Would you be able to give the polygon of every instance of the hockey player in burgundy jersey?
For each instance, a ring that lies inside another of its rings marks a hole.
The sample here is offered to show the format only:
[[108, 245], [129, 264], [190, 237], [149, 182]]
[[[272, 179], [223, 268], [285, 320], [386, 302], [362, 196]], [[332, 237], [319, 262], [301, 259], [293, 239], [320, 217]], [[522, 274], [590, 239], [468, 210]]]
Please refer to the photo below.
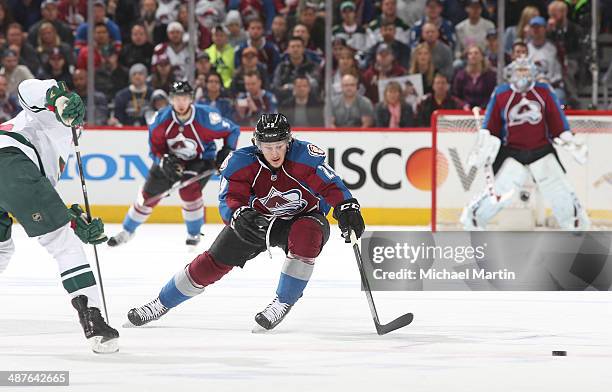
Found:
[[[511, 73], [511, 82], [498, 86], [491, 98], [487, 107], [484, 122], [478, 136], [478, 141], [470, 157], [471, 164], [483, 165], [490, 161], [495, 174], [494, 191], [500, 195], [511, 195], [520, 189], [529, 176], [533, 178], [542, 196], [550, 203], [554, 215], [560, 227], [567, 230], [588, 228], [590, 222], [571, 185], [565, 175], [565, 171], [559, 159], [553, 143], [570, 151], [576, 160], [581, 164], [586, 161], [586, 148], [572, 133], [565, 115], [556, 96], [548, 84], [535, 82], [535, 65], [525, 58], [519, 58], [510, 65]], [[486, 191], [474, 200], [463, 210], [461, 221], [467, 230], [485, 228], [488, 221], [504, 207], [511, 202], [511, 197], [499, 202], [490, 192]]]
[[218, 236], [210, 248], [173, 276], [161, 290], [158, 297], [144, 306], [132, 309], [128, 313], [129, 326], [140, 326], [160, 317], [173, 307], [202, 292], [204, 288], [220, 279], [235, 266], [243, 267], [245, 263], [270, 247], [275, 246], [282, 248], [286, 255], [276, 292], [276, 298], [262, 311], [255, 316], [255, 320], [263, 329], [272, 329], [283, 319], [302, 294], [314, 269], [315, 260], [329, 237], [330, 229], [326, 216], [332, 205], [343, 237], [348, 238], [352, 230], [359, 238], [365, 228], [359, 205], [342, 181], [326, 163], [324, 151], [313, 144], [292, 138], [289, 124], [283, 114], [263, 114], [257, 124], [252, 146], [243, 148], [231, 153], [221, 167], [220, 212], [227, 225]]
[[[239, 127], [231, 121], [222, 117], [216, 109], [205, 105], [193, 104], [193, 90], [187, 82], [175, 82], [171, 89], [171, 97], [172, 105], [158, 112], [149, 129], [150, 154], [154, 161], [137, 201], [130, 208], [123, 222], [123, 231], [108, 240], [108, 246], [118, 246], [130, 240], [138, 226], [146, 221], [160, 200], [147, 201], [151, 198], [171, 188], [174, 183], [186, 180], [201, 173], [219, 166], [231, 151], [235, 150], [240, 132]], [[204, 222], [202, 190], [210, 177], [210, 174], [200, 180], [180, 189], [179, 193], [182, 203], [182, 212], [188, 232], [186, 243], [189, 246], [196, 246], [200, 240], [200, 230]], [[217, 153], [214, 139], [224, 139], [224, 146]]]

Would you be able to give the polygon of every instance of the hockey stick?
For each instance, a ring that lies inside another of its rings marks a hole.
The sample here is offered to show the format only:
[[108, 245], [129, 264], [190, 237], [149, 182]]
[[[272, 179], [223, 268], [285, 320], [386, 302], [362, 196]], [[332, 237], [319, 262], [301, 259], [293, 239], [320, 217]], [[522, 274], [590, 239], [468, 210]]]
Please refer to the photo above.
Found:
[[[494, 171], [493, 173], [491, 158], [488, 156], [484, 166], [484, 172], [487, 191], [494, 204], [502, 202], [512, 198], [514, 193], [514, 189], [502, 195], [496, 194], [494, 187]], [[480, 108], [476, 106], [472, 109], [475, 125], [477, 131], [481, 129]]]
[[179, 190], [192, 184], [202, 179], [215, 173], [218, 169], [208, 169], [184, 181], [175, 183], [172, 187], [165, 191], [151, 197], [147, 199], [145, 204], [151, 204], [155, 203], [160, 200], [171, 195], [174, 191]]
[[[72, 133], [80, 178], [86, 213], [87, 221], [91, 222], [92, 218], [91, 213], [85, 179], [82, 160], [78, 141], [79, 137], [77, 133], [77, 127], [72, 126]], [[98, 283], [100, 287], [101, 297], [107, 323], [110, 323], [108, 315], [104, 291], [101, 275], [99, 259], [96, 244], [93, 245], [98, 279]], [[79, 126], [79, 131], [82, 132], [82, 126]]]
[[378, 335], [383, 335], [408, 325], [412, 322], [414, 317], [412, 313], [407, 313], [386, 324], [381, 324], [378, 315], [374, 302], [371, 290], [364, 269], [363, 262], [357, 238], [354, 232], [350, 231], [350, 242], [354, 252], [360, 274], [362, 286], [363, 286], [373, 319]]

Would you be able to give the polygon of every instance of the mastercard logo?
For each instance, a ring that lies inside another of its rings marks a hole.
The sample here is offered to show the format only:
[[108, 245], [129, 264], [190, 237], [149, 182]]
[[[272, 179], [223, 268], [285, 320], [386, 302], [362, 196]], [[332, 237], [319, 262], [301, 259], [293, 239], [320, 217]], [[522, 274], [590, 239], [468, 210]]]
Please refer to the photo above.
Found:
[[[431, 191], [432, 163], [432, 148], [421, 148], [411, 154], [406, 163], [406, 175], [410, 183], [416, 188], [423, 191]], [[437, 186], [439, 186], [445, 182], [448, 177], [449, 167], [449, 163], [447, 158], [443, 154], [438, 151], [436, 158], [437, 167], [436, 182]]]

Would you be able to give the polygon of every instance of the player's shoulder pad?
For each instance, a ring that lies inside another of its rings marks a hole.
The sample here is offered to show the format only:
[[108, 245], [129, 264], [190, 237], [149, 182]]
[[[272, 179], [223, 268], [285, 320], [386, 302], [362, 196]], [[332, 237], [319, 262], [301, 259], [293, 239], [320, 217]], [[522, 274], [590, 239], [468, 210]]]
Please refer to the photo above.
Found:
[[248, 146], [236, 150], [230, 153], [223, 163], [219, 169], [224, 177], [229, 178], [235, 173], [240, 170], [252, 164], [257, 161], [257, 148], [254, 146]]
[[325, 161], [326, 157], [325, 151], [316, 145], [310, 142], [294, 139], [292, 143], [290, 151], [288, 155], [288, 159], [295, 162], [308, 165], [315, 168]]

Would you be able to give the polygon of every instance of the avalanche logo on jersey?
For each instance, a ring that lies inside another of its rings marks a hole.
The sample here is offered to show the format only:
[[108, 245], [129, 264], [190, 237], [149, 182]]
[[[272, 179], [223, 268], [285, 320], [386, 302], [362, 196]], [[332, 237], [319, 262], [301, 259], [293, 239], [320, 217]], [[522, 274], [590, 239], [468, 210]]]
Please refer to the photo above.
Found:
[[538, 102], [529, 100], [523, 96], [520, 101], [510, 109], [508, 113], [509, 127], [521, 125], [527, 123], [534, 125], [540, 123], [542, 120], [542, 108]]
[[185, 160], [191, 160], [195, 158], [197, 154], [197, 144], [194, 140], [186, 138], [181, 132], [174, 138], [167, 140], [167, 144], [170, 151], [179, 158]]
[[313, 144], [308, 144], [307, 147], [308, 153], [312, 156], [317, 157], [321, 157], [326, 155], [324, 151], [320, 148], [317, 146]]
[[303, 211], [307, 207], [308, 202], [302, 198], [302, 192], [298, 189], [293, 189], [283, 192], [281, 192], [272, 187], [270, 191], [266, 197], [259, 199], [259, 202], [273, 214], [276, 215], [294, 215]]

